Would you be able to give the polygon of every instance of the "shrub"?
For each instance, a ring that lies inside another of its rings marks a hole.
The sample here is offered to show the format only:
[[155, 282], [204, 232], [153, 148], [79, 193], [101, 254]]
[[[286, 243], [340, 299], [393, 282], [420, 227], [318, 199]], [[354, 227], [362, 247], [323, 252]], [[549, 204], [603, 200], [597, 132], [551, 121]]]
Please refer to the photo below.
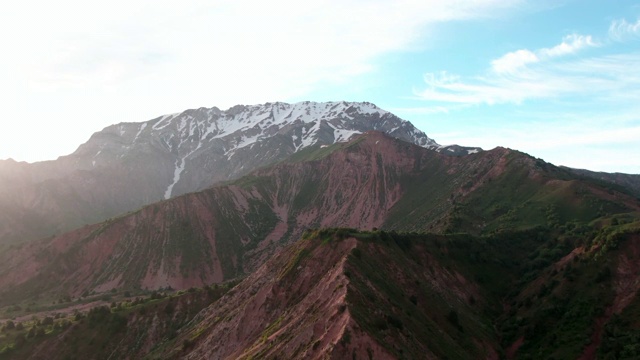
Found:
[[400, 319], [392, 315], [387, 315], [386, 319], [389, 324], [401, 330], [403, 327], [403, 325]]
[[382, 318], [376, 318], [373, 322], [374, 327], [377, 329], [381, 331], [388, 329], [388, 326], [386, 321]]
[[414, 305], [417, 305], [417, 296], [415, 295], [411, 295], [409, 299]]
[[173, 313], [174, 309], [174, 305], [170, 302], [168, 302], [164, 310], [167, 315], [171, 315]]
[[183, 350], [187, 350], [191, 348], [193, 345], [193, 341], [189, 339], [185, 339], [183, 342]]
[[351, 339], [351, 334], [349, 330], [347, 328], [344, 332], [342, 339], [341, 339], [344, 344], [349, 344]]
[[459, 319], [457, 312], [455, 310], [451, 310], [448, 314], [447, 316], [447, 320], [452, 324], [457, 327], [460, 328]]

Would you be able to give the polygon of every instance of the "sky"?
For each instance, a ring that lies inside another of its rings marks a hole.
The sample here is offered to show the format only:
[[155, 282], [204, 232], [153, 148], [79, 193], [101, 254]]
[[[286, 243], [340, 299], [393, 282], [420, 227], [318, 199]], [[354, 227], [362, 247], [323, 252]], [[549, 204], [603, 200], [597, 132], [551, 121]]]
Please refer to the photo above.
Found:
[[223, 110], [234, 105], [282, 101], [369, 101], [409, 121], [442, 145], [457, 144], [489, 149], [500, 146], [516, 149], [555, 164], [600, 171], [640, 174], [640, 1], [562, 0], [385, 0], [227, 1], [113, 0], [109, 1], [65, 0], [54, 1], [5, 0], [0, 3], [0, 158], [34, 162], [69, 154], [103, 127], [120, 122], [139, 122], [192, 108], [217, 106]]

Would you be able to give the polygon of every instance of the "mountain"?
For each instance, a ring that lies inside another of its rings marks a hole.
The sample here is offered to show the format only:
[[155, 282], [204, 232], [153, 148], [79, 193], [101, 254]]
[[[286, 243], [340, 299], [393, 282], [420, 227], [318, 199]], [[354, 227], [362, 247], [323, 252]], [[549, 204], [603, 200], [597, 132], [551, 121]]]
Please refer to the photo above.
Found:
[[365, 232], [342, 228], [307, 232], [303, 239], [284, 250], [215, 303], [200, 312], [171, 345], [163, 349], [166, 358], [271, 358], [477, 359], [520, 358], [638, 358], [638, 319], [640, 278], [638, 272], [640, 220], [631, 223], [600, 228], [592, 235], [577, 237], [575, 233], [538, 228], [477, 237], [466, 234], [441, 235], [400, 233], [379, 231]]
[[597, 172], [581, 169], [565, 168], [576, 174], [590, 178], [599, 180], [615, 184], [626, 188], [633, 192], [636, 196], [640, 197], [640, 175], [634, 174], [615, 173]]
[[231, 183], [153, 204], [133, 213], [21, 246], [0, 254], [5, 265], [0, 265], [0, 287], [34, 294], [49, 289], [63, 295], [70, 294], [76, 296], [87, 291], [104, 291], [113, 288], [155, 288], [166, 287], [181, 288], [222, 281], [252, 270], [269, 256], [279, 245], [297, 237], [309, 226], [382, 226], [389, 211], [404, 193], [399, 178], [413, 179], [417, 174], [434, 174], [433, 181], [446, 174], [448, 159], [455, 159], [421, 147], [387, 137], [379, 133], [368, 133], [350, 143], [339, 143], [329, 147], [317, 145], [300, 152], [287, 161], [262, 169]]
[[299, 238], [305, 229], [331, 227], [377, 228], [400, 231], [426, 231], [444, 233], [464, 232], [482, 234], [545, 227], [581, 228], [600, 218], [619, 221], [634, 218], [640, 209], [638, 200], [627, 193], [601, 187], [598, 183], [582, 180], [564, 170], [513, 150], [499, 148], [462, 157], [452, 157], [399, 140], [378, 132], [368, 132], [351, 141], [326, 147], [316, 145], [297, 153], [286, 161], [258, 170], [236, 181], [154, 204], [127, 215], [13, 248], [0, 254], [0, 303], [14, 303], [38, 296], [77, 297], [86, 293], [130, 289], [188, 288], [236, 278], [250, 273], [267, 261], [278, 248]]
[[[310, 146], [277, 163], [212, 188], [168, 199], [106, 221], [10, 248], [0, 254], [0, 313], [5, 313], [0, 355], [12, 358], [129, 358], [328, 358], [560, 358], [637, 358], [640, 307], [638, 267], [640, 232], [640, 201], [628, 189], [579, 175], [514, 150], [499, 148], [456, 158], [376, 132], [367, 132], [345, 143]], [[223, 284], [230, 280], [240, 282], [237, 286]]]
[[369, 103], [330, 102], [326, 103], [302, 102], [297, 104], [273, 103], [251, 106], [237, 105], [225, 111], [215, 108], [202, 108], [164, 116], [141, 123], [123, 123], [110, 126], [95, 134], [72, 154], [56, 160], [30, 164], [6, 160], [0, 162], [0, 244], [17, 243], [45, 237], [104, 220], [158, 201], [207, 188], [215, 183], [235, 179], [258, 168], [283, 160], [294, 153], [313, 145], [327, 145], [348, 140], [351, 136], [373, 130], [381, 131], [403, 140], [453, 156], [477, 152], [478, 148], [439, 145], [410, 123]]
[[369, 103], [330, 102], [326, 103], [303, 102], [294, 104], [274, 103], [252, 106], [237, 105], [223, 112], [217, 108], [189, 110], [179, 114], [166, 115], [144, 123], [127, 123], [111, 126], [96, 134], [73, 154], [82, 168], [100, 167], [110, 163], [123, 162], [140, 154], [163, 153], [165, 160], [147, 159], [146, 166], [157, 171], [157, 176], [165, 179], [161, 194], [164, 199], [209, 187], [216, 182], [234, 179], [256, 168], [281, 160], [299, 150], [314, 144], [331, 144], [349, 139], [352, 135], [371, 130], [379, 130], [421, 146], [438, 147], [436, 143], [409, 123]]

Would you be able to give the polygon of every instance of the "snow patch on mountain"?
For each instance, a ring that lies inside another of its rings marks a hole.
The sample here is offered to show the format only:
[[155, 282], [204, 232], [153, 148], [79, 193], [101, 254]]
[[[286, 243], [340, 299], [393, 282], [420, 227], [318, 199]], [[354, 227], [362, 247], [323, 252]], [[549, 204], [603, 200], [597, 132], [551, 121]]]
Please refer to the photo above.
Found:
[[133, 141], [132, 141], [134, 144], [139, 137], [142, 132], [143, 132], [147, 125], [147, 123], [142, 123], [139, 130], [135, 136]]
[[341, 128], [339, 128], [329, 123], [327, 124], [334, 129], [334, 141], [337, 142], [345, 142], [349, 140], [352, 136], [359, 134], [363, 133], [362, 132], [357, 130], [352, 130]]
[[165, 192], [164, 197], [165, 199], [169, 199], [171, 197], [174, 186], [177, 184], [183, 171], [184, 171], [185, 165], [185, 158], [181, 158], [175, 168], [174, 173], [173, 182], [170, 184]]
[[174, 114], [170, 114], [161, 116], [152, 127], [155, 130], [159, 130], [163, 129], [168, 126], [171, 125], [171, 120], [175, 118], [180, 115], [180, 113], [176, 113]]

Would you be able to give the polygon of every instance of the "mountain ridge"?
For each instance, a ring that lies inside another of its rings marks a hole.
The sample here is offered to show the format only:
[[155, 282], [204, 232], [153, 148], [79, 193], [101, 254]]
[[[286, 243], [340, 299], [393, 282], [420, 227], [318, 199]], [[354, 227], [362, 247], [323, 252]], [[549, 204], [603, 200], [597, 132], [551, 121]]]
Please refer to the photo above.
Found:
[[[283, 356], [287, 358], [358, 358], [393, 359], [401, 357], [435, 359], [444, 356], [459, 358], [483, 355], [487, 358], [497, 358], [498, 343], [494, 337], [476, 329], [482, 328], [482, 316], [467, 318], [468, 310], [464, 311], [463, 325], [475, 331], [470, 336], [459, 330], [461, 325], [440, 323], [439, 335], [435, 323], [446, 319], [445, 314], [437, 314], [447, 301], [455, 303], [454, 309], [467, 306], [469, 296], [475, 295], [478, 302], [485, 301], [472, 283], [454, 269], [446, 269], [433, 261], [430, 275], [417, 270], [419, 266], [393, 238], [383, 232], [360, 232], [353, 229], [308, 230], [300, 240], [289, 246], [267, 262], [216, 303], [200, 312], [194, 319], [192, 328], [183, 332], [174, 343], [189, 343], [186, 347], [175, 347], [161, 358], [171, 358], [178, 356], [189, 359], [208, 358], [273, 358]], [[406, 282], [414, 282], [412, 291], [402, 296], [395, 287], [385, 288], [371, 269], [371, 265], [384, 267], [388, 276], [397, 280], [407, 277]], [[416, 332], [415, 323], [401, 311], [403, 307], [415, 314], [420, 313], [420, 323], [428, 329]], [[428, 252], [414, 245], [415, 255], [429, 257]], [[417, 287], [418, 278], [424, 284]]]
[[375, 132], [369, 132], [347, 143], [340, 143], [327, 147], [317, 146], [299, 154], [300, 158], [293, 162], [283, 162], [258, 170], [236, 181], [150, 205], [138, 211], [54, 237], [41, 240], [1, 254], [0, 287], [13, 290], [5, 294], [7, 298], [24, 298], [45, 290], [60, 294], [76, 296], [87, 291], [106, 291], [119, 288], [178, 289], [231, 279], [259, 268], [279, 247], [296, 239], [308, 228], [337, 227], [382, 228], [391, 230], [444, 232], [465, 231], [478, 234], [570, 222], [585, 223], [605, 213], [618, 214], [640, 210], [637, 200], [614, 190], [610, 193], [594, 184], [578, 181], [567, 172], [515, 151], [502, 148], [462, 157], [451, 157]]
[[224, 111], [217, 108], [200, 108], [163, 116], [141, 123], [122, 123], [109, 126], [93, 135], [73, 153], [55, 160], [31, 164], [0, 160], [0, 243], [24, 242], [56, 234], [115, 216], [170, 197], [204, 189], [218, 182], [235, 179], [259, 167], [280, 161], [313, 144], [327, 145], [346, 140], [352, 135], [372, 130], [380, 130], [419, 145], [438, 149], [448, 155], [468, 154], [467, 148], [442, 147], [408, 122], [369, 103], [332, 102], [328, 103], [302, 102], [294, 104], [276, 103], [249, 106], [239, 105]]

